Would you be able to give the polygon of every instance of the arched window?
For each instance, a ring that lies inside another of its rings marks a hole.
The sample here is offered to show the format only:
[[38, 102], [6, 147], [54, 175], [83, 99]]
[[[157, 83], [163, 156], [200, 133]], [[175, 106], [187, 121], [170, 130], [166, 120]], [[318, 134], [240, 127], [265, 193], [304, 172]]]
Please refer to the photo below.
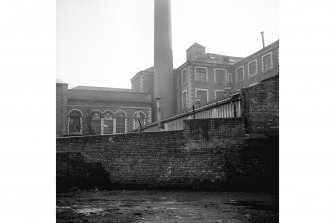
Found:
[[68, 132], [74, 134], [72, 133], [80, 134], [81, 132], [81, 116], [82, 116], [80, 112], [76, 110], [74, 110], [70, 112], [68, 116]]
[[108, 112], [110, 111], [104, 113], [104, 134], [113, 134], [113, 116], [112, 112]]
[[91, 134], [94, 135], [100, 135], [101, 133], [101, 117], [99, 113], [97, 112], [93, 112], [91, 115], [91, 126], [90, 124], [91, 130]]
[[146, 117], [145, 115], [142, 111], [138, 111], [139, 115], [139, 119], [138, 121], [137, 113], [136, 111], [133, 115], [133, 128], [134, 130], [137, 129], [137, 128], [139, 124], [140, 121], [141, 127], [143, 127], [146, 123], [146, 119], [145, 121]]
[[126, 113], [122, 112], [118, 112], [116, 115], [116, 133], [125, 133], [126, 131]]

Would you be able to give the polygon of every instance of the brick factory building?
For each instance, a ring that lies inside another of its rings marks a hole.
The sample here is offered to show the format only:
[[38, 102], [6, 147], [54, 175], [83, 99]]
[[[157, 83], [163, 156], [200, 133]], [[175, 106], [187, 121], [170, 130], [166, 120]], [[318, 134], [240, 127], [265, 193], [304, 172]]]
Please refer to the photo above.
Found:
[[[107, 88], [100, 87], [80, 86], [69, 89], [67, 83], [56, 83], [56, 131], [57, 137], [72, 135], [99, 135], [125, 133], [131, 132], [137, 129], [140, 124], [143, 126], [156, 121], [156, 102], [154, 98], [155, 83], [154, 80], [154, 67], [138, 72], [131, 80], [131, 89]], [[191, 110], [193, 105], [202, 106], [219, 99], [226, 98], [244, 88], [256, 85], [262, 81], [274, 76], [279, 75], [279, 40], [244, 58], [208, 53], [206, 53], [205, 47], [197, 43], [195, 43], [186, 50], [186, 62], [173, 71], [173, 88], [169, 89], [173, 92], [173, 114], [162, 118], [169, 118]]]

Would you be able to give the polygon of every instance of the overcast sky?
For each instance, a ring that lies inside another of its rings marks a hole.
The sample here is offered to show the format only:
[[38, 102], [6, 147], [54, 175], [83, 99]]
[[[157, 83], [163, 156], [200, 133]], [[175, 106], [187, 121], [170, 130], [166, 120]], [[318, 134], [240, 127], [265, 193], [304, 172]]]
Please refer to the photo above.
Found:
[[[154, 65], [154, 0], [57, 0], [56, 13], [57, 31], [57, 78], [61, 79], [73, 86], [80, 85], [127, 88], [131, 87], [130, 80], [136, 73]], [[174, 68], [178, 67], [186, 61], [185, 50], [196, 41], [206, 47], [206, 52], [234, 56], [247, 56], [262, 48], [260, 31], [265, 31], [265, 41], [267, 45], [279, 39], [278, 26], [278, 0], [171, 0], [173, 58]]]

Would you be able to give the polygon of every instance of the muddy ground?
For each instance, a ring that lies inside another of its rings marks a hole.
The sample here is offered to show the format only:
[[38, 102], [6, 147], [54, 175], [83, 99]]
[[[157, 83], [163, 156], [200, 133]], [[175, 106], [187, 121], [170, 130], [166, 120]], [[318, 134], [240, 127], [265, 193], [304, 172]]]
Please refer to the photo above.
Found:
[[251, 222], [279, 222], [278, 209], [278, 197], [270, 194], [254, 193], [224, 192], [214, 192], [166, 191], [82, 191], [76, 194], [70, 193], [57, 194], [56, 214], [58, 223], [73, 222], [136, 222], [140, 223], [151, 222], [167, 223], [182, 222], [224, 222], [228, 223]]

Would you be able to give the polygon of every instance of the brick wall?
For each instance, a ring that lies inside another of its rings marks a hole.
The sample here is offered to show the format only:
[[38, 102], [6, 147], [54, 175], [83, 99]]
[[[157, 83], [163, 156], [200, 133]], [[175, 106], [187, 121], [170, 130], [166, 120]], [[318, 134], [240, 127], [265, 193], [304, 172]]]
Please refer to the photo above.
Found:
[[[268, 160], [276, 160], [273, 146], [267, 147], [268, 153], [264, 154], [255, 146], [251, 150], [247, 145], [256, 145], [245, 139], [243, 119], [201, 119], [199, 120], [185, 120], [185, 131], [136, 133], [106, 136], [92, 136], [61, 138], [57, 138], [57, 192], [63, 191], [75, 186], [82, 188], [91, 188], [95, 187], [102, 188], [171, 188], [236, 190], [245, 189], [263, 189], [265, 184], [267, 189], [274, 185], [266, 178], [272, 170], [268, 169]], [[266, 141], [259, 139], [263, 144], [268, 145]], [[260, 168], [261, 172], [255, 171]], [[255, 174], [254, 178], [250, 173]]]
[[132, 86], [131, 88], [132, 92], [142, 92], [140, 86], [140, 80], [141, 82], [140, 78], [141, 80], [140, 76], [135, 79], [131, 81], [131, 86]]
[[[275, 76], [279, 74], [279, 59], [278, 55], [279, 49], [279, 41], [277, 41], [273, 43], [264, 48], [245, 58], [232, 66], [233, 70], [232, 71], [234, 82], [234, 89], [237, 90], [248, 87], [253, 84], [257, 83], [268, 78]], [[269, 70], [265, 72], [262, 69], [263, 64], [262, 57], [269, 53], [271, 53], [272, 61], [272, 69]], [[249, 75], [249, 70], [248, 66], [249, 62], [253, 62], [251, 61], [256, 61], [257, 66], [256, 73], [253, 77]], [[237, 81], [236, 76], [236, 69], [241, 68], [239, 67], [243, 67], [244, 73], [244, 77], [242, 81]]]
[[57, 137], [62, 136], [66, 133], [67, 115], [67, 96], [68, 84], [62, 83], [56, 83], [56, 135]]
[[261, 82], [259, 84], [242, 90], [244, 116], [245, 120], [246, 133], [250, 134], [254, 134], [279, 135], [279, 75], [278, 75]]

